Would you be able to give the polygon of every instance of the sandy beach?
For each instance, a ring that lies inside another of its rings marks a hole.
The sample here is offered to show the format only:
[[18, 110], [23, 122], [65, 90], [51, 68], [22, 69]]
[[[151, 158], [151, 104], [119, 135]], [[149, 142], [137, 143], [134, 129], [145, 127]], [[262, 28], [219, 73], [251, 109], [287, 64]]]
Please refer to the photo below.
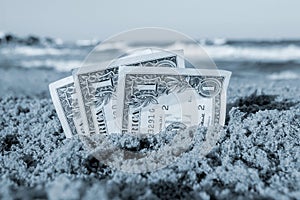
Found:
[[206, 157], [200, 158], [187, 152], [174, 164], [158, 171], [141, 174], [130, 174], [111, 169], [102, 164], [85, 150], [79, 138], [66, 139], [49, 95], [48, 84], [53, 81], [66, 76], [66, 73], [48, 69], [2, 68], [0, 70], [0, 166], [0, 199], [7, 199], [113, 199], [123, 198], [128, 199], [173, 199], [177, 198], [200, 199], [299, 199], [300, 193], [300, 86], [299, 79], [281, 80], [273, 80], [263, 76], [250, 75], [242, 76], [234, 72], [229, 86], [227, 107], [228, 111], [226, 125], [221, 132], [221, 138], [216, 146]]
[[[34, 0], [22, 1], [0, 0], [0, 200], [30, 200], [34, 199], [57, 200], [128, 200], [175, 200], [180, 199], [215, 200], [300, 200], [300, 1], [197, 1], [180, 2], [160, 1], [38, 1]], [[197, 73], [196, 69], [207, 69]]]

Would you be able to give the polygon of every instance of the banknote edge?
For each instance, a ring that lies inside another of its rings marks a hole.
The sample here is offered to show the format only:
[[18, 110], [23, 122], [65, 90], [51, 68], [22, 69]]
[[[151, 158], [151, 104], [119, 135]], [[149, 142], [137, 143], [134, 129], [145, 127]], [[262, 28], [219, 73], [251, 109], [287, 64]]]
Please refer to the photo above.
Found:
[[49, 84], [50, 95], [59, 119], [60, 121], [66, 137], [69, 138], [70, 138], [74, 135], [73, 134], [70, 127], [65, 115], [62, 105], [58, 96], [57, 89], [57, 88], [70, 84], [74, 82], [72, 76], [67, 76], [69, 77], [64, 78]]

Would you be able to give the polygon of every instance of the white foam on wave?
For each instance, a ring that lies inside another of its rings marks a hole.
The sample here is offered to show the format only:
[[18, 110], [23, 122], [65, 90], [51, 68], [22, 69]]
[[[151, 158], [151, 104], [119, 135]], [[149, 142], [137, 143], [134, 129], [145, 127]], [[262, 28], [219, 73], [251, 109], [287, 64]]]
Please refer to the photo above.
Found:
[[282, 71], [284, 72], [274, 73], [270, 74], [272, 75], [268, 75], [268, 78], [272, 80], [287, 80], [296, 79], [300, 79], [300, 74], [290, 71]]
[[100, 43], [100, 45], [97, 45], [94, 50], [97, 51], [102, 51], [109, 50], [118, 49], [124, 51], [126, 51], [129, 47], [129, 45], [125, 42], [103, 42], [105, 43]]
[[214, 45], [222, 45], [226, 44], [227, 40], [224, 38], [216, 38], [212, 40]]
[[[184, 54], [188, 57], [195, 57], [199, 56], [199, 52], [202, 48], [212, 59], [217, 60], [240, 61], [300, 61], [300, 47], [295, 45], [280, 46], [264, 47], [257, 47], [253, 46], [249, 47], [226, 45], [226, 39], [216, 39], [213, 41], [215, 45], [202, 45], [180, 42], [175, 43], [167, 47], [169, 49], [184, 49]], [[5, 48], [1, 49], [1, 53], [5, 54], [18, 55], [32, 56], [55, 55], [82, 55], [83, 51], [79, 49], [62, 48], [62, 49], [50, 47], [41, 47], [21, 46], [17, 46], [13, 48]], [[115, 42], [111, 43], [103, 43], [95, 47], [95, 51], [104, 51], [113, 50], [117, 49], [125, 52], [129, 49], [131, 49], [126, 42]], [[99, 42], [96, 40], [83, 40], [81, 41], [77, 41], [76, 45], [83, 46], [93, 46]]]
[[78, 40], [76, 41], [76, 45], [81, 46], [93, 46], [99, 43], [99, 40], [95, 39], [91, 39], [93, 40]]
[[50, 47], [39, 47], [21, 46], [16, 46], [18, 47], [10, 48], [5, 48], [1, 49], [1, 53], [3, 54], [10, 55], [15, 55], [34, 56], [40, 56], [49, 55], [54, 56], [63, 55], [67, 55], [82, 54], [82, 52], [81, 50], [69, 49], [58, 49]]
[[60, 60], [46, 59], [44, 60], [40, 60], [22, 61], [21, 60], [20, 65], [24, 67], [31, 68], [44, 67], [48, 67], [53, 68], [59, 71], [69, 71], [75, 68], [81, 67], [82, 61], [76, 60], [66, 60], [68, 61]]
[[294, 45], [290, 45], [282, 47], [247, 47], [224, 45], [207, 45], [187, 44], [179, 42], [167, 47], [173, 49], [185, 49], [184, 53], [186, 56], [195, 57], [199, 56], [199, 52], [203, 49], [211, 58], [216, 60], [241, 61], [283, 61], [300, 60], [300, 47]]
[[268, 47], [262, 48], [264, 47], [236, 47], [225, 45], [226, 46], [213, 47], [209, 46], [205, 47], [205, 49], [209, 55], [211, 55], [213, 59], [238, 60], [246, 60], [269, 61], [283, 61], [300, 60], [300, 48], [293, 45], [291, 45], [284, 47], [271, 47], [273, 48]]
[[[187, 42], [177, 42], [164, 48], [171, 50], [182, 49], [184, 50], [184, 54], [187, 59], [193, 58], [193, 60], [201, 58], [205, 52], [215, 61], [234, 61], [265, 62], [286, 62], [291, 61], [296, 62], [300, 62], [300, 46], [289, 44], [291, 45], [251, 46], [228, 45], [226, 39], [219, 38], [219, 39], [210, 40], [210, 44], [205, 40], [199, 42], [199, 44]], [[11, 46], [6, 46], [0, 47], [0, 57], [1, 54], [10, 59], [23, 59], [23, 57], [29, 57], [32, 61], [22, 61], [22, 65], [26, 67], [44, 66], [53, 67], [58, 70], [65, 71], [80, 65], [78, 60], [88, 55], [87, 48], [79, 48], [85, 46], [91, 46], [95, 45], [100, 41], [94, 40], [78, 40], [75, 47], [74, 44], [63, 46], [60, 48], [56, 48], [50, 45], [48, 46], [27, 46], [23, 45]], [[99, 51], [99, 55], [112, 53], [108, 50], [119, 50], [125, 53], [130, 50], [139, 48], [136, 46], [130, 46], [126, 41], [118, 41], [120, 42], [102, 43], [94, 48], [95, 51]], [[274, 75], [269, 77], [272, 79], [276, 79], [288, 77], [292, 79], [296, 75], [286, 74]], [[77, 59], [76, 61], [58, 61], [57, 58], [51, 58], [51, 56], [55, 57], [57, 56], [61, 60], [65, 58], [70, 59]], [[35, 58], [35, 56], [44, 56], [46, 60], [42, 61], [41, 58]], [[60, 43], [63, 44], [62, 40], [57, 39], [56, 44]]]

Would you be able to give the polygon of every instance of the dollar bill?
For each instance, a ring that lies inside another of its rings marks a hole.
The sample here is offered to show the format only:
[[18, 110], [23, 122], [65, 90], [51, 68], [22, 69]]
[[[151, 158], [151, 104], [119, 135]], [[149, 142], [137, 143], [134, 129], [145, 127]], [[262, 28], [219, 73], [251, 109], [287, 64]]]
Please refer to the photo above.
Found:
[[126, 58], [120, 59], [110, 64], [109, 67], [104, 69], [98, 66], [86, 67], [79, 70], [74, 76], [75, 86], [78, 93], [78, 99], [80, 111], [82, 114], [82, 118], [85, 132], [91, 134], [95, 133], [100, 134], [106, 134], [120, 131], [115, 125], [116, 104], [115, 104], [117, 97], [115, 93], [118, 82], [118, 71], [119, 66], [129, 66], [140, 67], [142, 68], [147, 66], [156, 67], [163, 67], [184, 68], [184, 59], [179, 55], [183, 52], [176, 53], [168, 52], [159, 52], [150, 54], [135, 56], [131, 56]]
[[156, 68], [150, 67], [146, 69], [138, 68], [128, 66], [119, 68], [119, 83], [117, 87], [117, 103], [118, 107], [117, 118], [117, 127], [121, 128], [122, 133], [143, 134], [155, 134], [165, 130], [182, 129], [193, 126], [203, 126], [224, 125], [225, 121], [226, 103], [226, 93], [231, 73], [230, 71], [216, 70], [165, 68]]
[[[49, 86], [51, 97], [58, 115], [59, 119], [60, 120], [65, 134], [67, 138], [71, 137], [78, 134], [80, 135], [84, 135], [84, 130], [80, 112], [79, 109], [77, 96], [74, 84], [73, 76], [69, 76], [50, 84]], [[153, 53], [153, 50], [147, 50], [131, 55], [122, 58], [124, 59], [132, 57], [137, 56], [149, 54]], [[80, 69], [74, 69], [73, 74], [77, 72]]]
[[77, 97], [73, 78], [74, 77], [71, 76], [67, 77], [52, 83], [49, 86], [51, 97], [59, 119], [63, 128], [65, 134], [67, 138], [70, 138], [75, 135], [80, 134], [84, 134], [84, 130], [83, 128], [82, 121], [79, 109]]

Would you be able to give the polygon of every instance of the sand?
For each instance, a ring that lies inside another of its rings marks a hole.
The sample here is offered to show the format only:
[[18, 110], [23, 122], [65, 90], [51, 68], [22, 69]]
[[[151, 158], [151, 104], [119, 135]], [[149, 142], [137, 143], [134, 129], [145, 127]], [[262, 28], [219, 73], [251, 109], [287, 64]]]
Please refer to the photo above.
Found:
[[228, 113], [226, 125], [220, 132], [221, 137], [216, 146], [206, 157], [198, 158], [196, 154], [187, 152], [175, 163], [158, 171], [139, 174], [131, 174], [112, 169], [88, 154], [79, 138], [66, 139], [48, 92], [48, 83], [67, 75], [52, 70], [42, 69], [33, 69], [29, 70], [20, 68], [6, 69], [1, 68], [0, 91], [0, 199], [31, 199], [35, 198], [50, 199], [171, 199], [179, 198], [200, 199], [262, 199], [300, 199], [300, 84], [299, 79], [289, 80], [270, 80], [263, 76], [232, 76], [228, 92]]

